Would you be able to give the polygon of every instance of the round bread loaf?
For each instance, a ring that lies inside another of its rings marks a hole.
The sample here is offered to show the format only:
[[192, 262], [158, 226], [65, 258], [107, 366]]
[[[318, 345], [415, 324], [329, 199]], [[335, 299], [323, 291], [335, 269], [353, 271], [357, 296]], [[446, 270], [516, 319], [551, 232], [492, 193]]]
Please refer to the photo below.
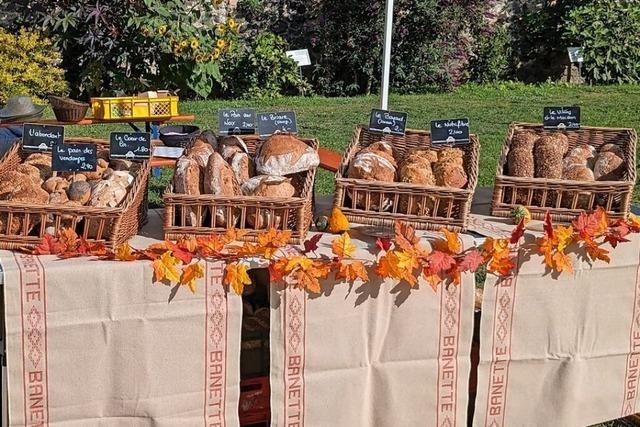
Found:
[[434, 166], [434, 172], [437, 186], [456, 188], [463, 188], [466, 186], [468, 178], [463, 166], [457, 163], [455, 159], [442, 162], [438, 161]]
[[84, 172], [85, 177], [86, 175], [87, 180], [96, 180], [101, 179], [104, 172], [109, 166], [109, 162], [106, 159], [102, 158], [98, 158], [97, 160], [96, 167], [96, 171], [88, 172]]
[[537, 134], [531, 131], [520, 131], [514, 133], [509, 146], [510, 150], [513, 149], [527, 149], [531, 151], [533, 150], [536, 141], [539, 137]]
[[371, 144], [367, 147], [365, 148], [369, 151], [372, 151], [383, 152], [387, 154], [392, 157], [394, 157], [394, 152], [393, 147], [389, 142], [385, 141], [379, 141]]
[[438, 153], [436, 150], [426, 149], [420, 150], [413, 150], [406, 153], [401, 163], [408, 163], [418, 161], [425, 161], [429, 163], [435, 163], [438, 159]]
[[573, 166], [581, 166], [588, 167], [589, 165], [589, 159], [586, 159], [582, 157], [578, 157], [573, 155], [567, 155], [563, 160], [563, 171]]
[[452, 147], [445, 147], [438, 151], [438, 162], [452, 162], [461, 166], [463, 165], [464, 151], [458, 148]]
[[622, 158], [623, 156], [623, 150], [621, 146], [613, 143], [608, 143], [601, 146], [600, 147], [598, 151], [599, 153], [610, 152], [611, 152], [617, 155]]
[[[205, 171], [204, 184], [204, 189], [206, 194], [210, 194], [218, 196], [237, 196], [241, 194], [240, 187], [230, 166], [222, 157], [220, 154], [214, 152], [210, 157]], [[227, 218], [227, 209], [220, 208], [215, 211], [216, 221], [216, 226], [220, 227], [235, 226], [238, 217], [235, 208], [231, 218]]]
[[66, 178], [69, 183], [73, 182], [82, 181], [87, 181], [87, 179], [86, 175], [80, 173], [76, 173], [76, 174], [70, 176]]
[[[245, 194], [251, 196], [288, 199], [294, 196], [296, 191], [289, 178], [274, 176], [261, 176], [252, 178], [251, 183], [246, 185], [242, 190], [247, 192]], [[261, 209], [258, 216], [255, 208], [247, 208], [247, 221], [250, 226], [257, 229], [261, 229], [273, 227], [277, 228], [281, 228], [282, 224], [282, 212], [278, 210]]]
[[130, 170], [133, 164], [133, 162], [129, 160], [123, 159], [111, 159], [109, 162], [109, 168], [114, 169], [112, 170], [118, 171], [122, 170], [126, 171]]
[[348, 168], [347, 175], [350, 178], [361, 179], [373, 181], [377, 181], [390, 182], [394, 181], [397, 166], [395, 161], [392, 156], [382, 151], [371, 151], [364, 149], [355, 155]]
[[623, 159], [613, 152], [608, 151], [606, 152], [601, 152], [597, 157], [594, 166], [594, 175], [596, 180], [602, 181], [621, 180], [623, 173], [625, 164]]
[[523, 144], [524, 145], [518, 145], [509, 149], [507, 156], [508, 175], [515, 177], [534, 177], [535, 170], [534, 169], [534, 155], [532, 149]]
[[584, 181], [595, 181], [594, 173], [591, 169], [586, 166], [582, 165], [571, 165], [564, 170], [562, 178], [567, 180]]
[[[89, 205], [99, 207], [116, 207], [124, 200], [127, 194], [127, 189], [117, 182], [109, 180], [101, 180], [95, 185], [89, 199]], [[69, 199], [81, 202], [82, 201], [71, 197]], [[80, 182], [74, 184], [81, 184]], [[71, 196], [70, 192], [67, 193]]]
[[319, 157], [316, 150], [291, 134], [281, 134], [271, 135], [261, 146], [258, 153], [255, 158], [256, 172], [262, 174], [268, 175], [283, 176], [306, 171], [316, 168], [319, 164]]
[[[36, 183], [30, 180], [25, 180], [25, 185], [18, 185], [16, 189], [8, 200], [25, 204], [29, 204], [46, 205], [49, 200], [49, 194]], [[14, 214], [11, 224], [7, 224], [8, 220], [8, 214], [0, 214], [0, 232], [7, 229], [8, 234], [29, 234], [35, 226], [40, 223], [40, 215], [30, 215], [28, 224], [25, 216], [21, 214]], [[26, 177], [26, 175], [21, 176]]]
[[49, 194], [49, 199], [48, 203], [51, 204], [64, 204], [69, 200], [66, 192], [63, 188], [63, 190], [54, 191]]
[[401, 182], [421, 184], [433, 186], [436, 182], [432, 169], [431, 164], [426, 158], [420, 157], [412, 158], [405, 159], [400, 168], [399, 174], [399, 178]]
[[107, 180], [115, 181], [124, 187], [129, 188], [133, 184], [134, 180], [134, 176], [127, 171], [113, 171], [110, 175], [109, 173]]
[[41, 179], [40, 170], [36, 167], [32, 165], [28, 164], [21, 164], [16, 167], [15, 171], [29, 176], [39, 181]]
[[66, 190], [69, 186], [69, 182], [62, 177], [51, 177], [43, 183], [42, 188], [49, 193], [53, 193], [58, 191], [62, 191]]
[[595, 149], [593, 146], [586, 144], [581, 144], [568, 151], [567, 157], [575, 157], [583, 159], [587, 161], [595, 156]]
[[29, 165], [36, 167], [40, 172], [40, 179], [45, 180], [52, 175], [51, 160], [51, 156], [43, 153], [33, 153], [27, 157], [23, 163]]
[[14, 170], [13, 171], [6, 172], [0, 175], [0, 200], [12, 200], [17, 193], [21, 193], [25, 191], [28, 191], [33, 188], [37, 188], [40, 189], [41, 185], [41, 180], [30, 175], [22, 174]]
[[78, 181], [71, 183], [67, 191], [67, 195], [69, 200], [75, 201], [83, 205], [87, 204], [90, 199], [92, 195], [92, 185], [87, 181]]

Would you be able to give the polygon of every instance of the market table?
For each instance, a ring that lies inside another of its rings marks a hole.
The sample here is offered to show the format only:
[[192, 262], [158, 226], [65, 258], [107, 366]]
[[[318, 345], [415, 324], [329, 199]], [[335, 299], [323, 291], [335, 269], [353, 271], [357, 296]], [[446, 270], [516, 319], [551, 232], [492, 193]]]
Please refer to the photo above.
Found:
[[[73, 425], [238, 425], [240, 331], [243, 310], [240, 298], [221, 287], [222, 263], [209, 261], [195, 296], [183, 290], [167, 305], [168, 286], [151, 283], [152, 270], [148, 262], [119, 263], [82, 259], [64, 260], [1, 252], [5, 281], [10, 409], [13, 423], [18, 426], [26, 413], [35, 423]], [[314, 426], [466, 425], [470, 363], [474, 308], [474, 275], [464, 274], [462, 286], [439, 287], [435, 294], [424, 282], [414, 289], [386, 280], [377, 280], [371, 271], [372, 282], [351, 287], [331, 280], [323, 282], [321, 296], [308, 295], [299, 290], [271, 287], [271, 408], [273, 425]], [[576, 275], [550, 278], [537, 257], [520, 262], [520, 274], [499, 283], [490, 278], [486, 283], [480, 331], [481, 345], [474, 425], [546, 425], [583, 426], [636, 412], [640, 302], [637, 294], [640, 239], [634, 235], [629, 242], [618, 247], [610, 265], [575, 262]], [[480, 190], [471, 223], [474, 230], [498, 236], [507, 233], [513, 226], [486, 215], [487, 200]], [[152, 210], [149, 225], [131, 242], [140, 248], [161, 237], [160, 214]], [[351, 233], [360, 258], [372, 258], [373, 238], [355, 226]], [[328, 254], [332, 235], [323, 235], [318, 252]], [[474, 245], [480, 238], [465, 234], [464, 245]]]

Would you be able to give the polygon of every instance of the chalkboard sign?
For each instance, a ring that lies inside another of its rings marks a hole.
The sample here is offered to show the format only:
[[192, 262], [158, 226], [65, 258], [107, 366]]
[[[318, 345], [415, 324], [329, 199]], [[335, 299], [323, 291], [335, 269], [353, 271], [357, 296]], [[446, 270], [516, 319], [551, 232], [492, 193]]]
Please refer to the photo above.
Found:
[[22, 142], [23, 150], [28, 151], [51, 151], [53, 143], [64, 143], [64, 126], [49, 125], [31, 124], [25, 123], [23, 126], [23, 135]]
[[219, 132], [221, 135], [254, 134], [256, 127], [256, 113], [255, 109], [221, 109], [218, 114]]
[[52, 148], [52, 170], [60, 172], [83, 172], [96, 171], [97, 161], [97, 150], [95, 144], [67, 143], [55, 143]]
[[372, 109], [370, 117], [369, 127], [369, 131], [388, 133], [396, 135], [404, 135], [405, 133], [408, 114], [407, 113], [401, 112], [396, 112], [376, 109]]
[[110, 158], [124, 158], [130, 160], [139, 160], [150, 159], [151, 155], [151, 140], [150, 133], [144, 132], [112, 132], [110, 135]]
[[571, 107], [545, 107], [543, 111], [543, 127], [546, 129], [580, 129], [580, 107], [576, 106]]
[[469, 118], [460, 118], [458, 119], [454, 119], [436, 120], [431, 122], [431, 140], [432, 144], [452, 144], [456, 145], [470, 143], [470, 135]]
[[258, 113], [258, 130], [260, 137], [265, 137], [277, 133], [298, 133], [296, 117], [295, 112], [276, 112], [270, 113]]

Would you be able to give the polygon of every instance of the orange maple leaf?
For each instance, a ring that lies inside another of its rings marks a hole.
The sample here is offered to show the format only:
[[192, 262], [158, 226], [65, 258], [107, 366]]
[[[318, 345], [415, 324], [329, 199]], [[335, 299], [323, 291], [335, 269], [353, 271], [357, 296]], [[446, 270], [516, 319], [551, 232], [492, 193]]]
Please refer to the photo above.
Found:
[[573, 274], [573, 268], [570, 257], [562, 251], [557, 251], [553, 256], [554, 265], [556, 272], [561, 272], [566, 271]]
[[558, 226], [555, 230], [555, 238], [557, 241], [557, 250], [564, 252], [565, 248], [573, 241], [574, 231], [572, 225], [566, 227], [564, 226]]
[[117, 247], [114, 252], [114, 259], [120, 261], [132, 261], [140, 259], [139, 255], [135, 253], [135, 252], [129, 244], [130, 243], [126, 242]]
[[374, 271], [378, 275], [385, 278], [391, 278], [399, 280], [404, 280], [412, 286], [417, 285], [417, 280], [414, 274], [414, 269], [418, 267], [419, 263], [414, 253], [405, 251], [391, 250], [379, 259]]
[[337, 238], [332, 241], [332, 252], [340, 258], [351, 258], [355, 252], [356, 248], [356, 245], [352, 243], [348, 232], [345, 232]]
[[587, 239], [585, 242], [586, 251], [589, 257], [592, 261], [601, 260], [607, 263], [610, 263], [609, 251], [600, 247], [593, 239]]
[[416, 246], [418, 245], [419, 241], [418, 237], [415, 234], [415, 228], [408, 224], [399, 220], [395, 220], [394, 224], [395, 238], [395, 242], [397, 247], [403, 250], [408, 251], [413, 251]]
[[439, 251], [452, 255], [459, 254], [462, 248], [462, 243], [459, 237], [458, 233], [450, 231], [443, 227], [440, 231], [444, 234], [445, 239], [437, 239], [434, 243], [434, 248]]
[[195, 294], [197, 289], [196, 284], [197, 279], [204, 277], [204, 268], [200, 262], [196, 262], [183, 268], [181, 277], [180, 278], [180, 283], [183, 285], [187, 285], [191, 291], [191, 292]]
[[236, 262], [232, 263], [228, 263], [225, 268], [225, 273], [223, 283], [231, 288], [238, 295], [242, 295], [245, 285], [251, 284], [251, 280], [248, 274], [247, 264]]
[[166, 280], [173, 284], [179, 283], [181, 274], [178, 268], [179, 260], [172, 256], [171, 252], [164, 252], [161, 256], [154, 260], [152, 264], [154, 271], [154, 280], [158, 282]]
[[338, 268], [335, 272], [336, 279], [344, 279], [349, 282], [353, 282], [358, 279], [360, 279], [365, 282], [369, 280], [365, 265], [360, 261], [351, 261], [347, 263], [343, 259], [337, 263]]
[[439, 274], [433, 274], [428, 267], [424, 267], [423, 272], [423, 276], [434, 292], [437, 292], [437, 288], [442, 282], [443, 281]]
[[288, 273], [286, 270], [286, 267], [289, 261], [287, 258], [283, 257], [277, 259], [269, 264], [269, 272], [271, 280], [275, 282], [282, 280]]
[[492, 273], [501, 276], [508, 276], [515, 269], [515, 265], [513, 261], [508, 252], [496, 252], [488, 265], [488, 271]]
[[554, 268], [553, 253], [555, 249], [555, 245], [552, 239], [550, 239], [545, 235], [537, 240], [538, 253], [543, 256], [543, 260], [544, 264], [550, 268]]
[[215, 257], [220, 255], [225, 246], [225, 244], [222, 240], [218, 235], [212, 235], [208, 237], [201, 237], [197, 238], [197, 247], [201, 255], [205, 257]]
[[28, 249], [24, 250], [35, 255], [54, 255], [59, 253], [63, 251], [63, 246], [58, 239], [49, 234], [44, 234], [40, 243], [32, 250]]
[[241, 241], [249, 232], [249, 230], [243, 229], [232, 228], [226, 230], [224, 235], [220, 238], [226, 244], [236, 241]]
[[292, 274], [298, 288], [306, 289], [306, 290], [312, 293], [319, 294], [322, 290], [318, 279], [326, 279], [330, 270], [329, 266], [320, 261], [313, 261], [309, 266], [302, 268], [297, 268]]
[[260, 254], [261, 252], [266, 259], [271, 259], [277, 250], [287, 245], [291, 235], [291, 231], [280, 231], [272, 228], [265, 232], [258, 234], [257, 239], [258, 248], [256, 249]]
[[339, 208], [333, 208], [328, 222], [328, 231], [331, 233], [341, 233], [347, 231], [350, 227], [350, 223], [346, 217]]
[[77, 233], [73, 229], [69, 228], [62, 228], [58, 233], [58, 240], [62, 246], [62, 252], [77, 252], [81, 244], [81, 241]]

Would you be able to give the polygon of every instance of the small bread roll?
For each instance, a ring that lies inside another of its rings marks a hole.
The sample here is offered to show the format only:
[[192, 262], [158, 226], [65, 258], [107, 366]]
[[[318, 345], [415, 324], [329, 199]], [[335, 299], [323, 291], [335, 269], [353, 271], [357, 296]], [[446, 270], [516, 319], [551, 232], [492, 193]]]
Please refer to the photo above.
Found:
[[434, 171], [436, 179], [437, 186], [456, 188], [463, 188], [466, 186], [468, 178], [463, 166], [457, 163], [455, 159], [443, 162], [437, 162], [434, 166]]
[[101, 179], [104, 172], [109, 166], [109, 162], [106, 159], [102, 158], [98, 158], [97, 160], [96, 167], [96, 171], [88, 172], [84, 172], [82, 173], [86, 176], [87, 180], [94, 180]]
[[62, 191], [66, 190], [69, 186], [69, 182], [62, 177], [51, 177], [43, 183], [42, 188], [50, 194], [58, 191]]
[[69, 201], [66, 191], [65, 192], [64, 189], [62, 190], [55, 191], [50, 193], [49, 198], [49, 204], [57, 204], [59, 205], [64, 204]]
[[255, 158], [256, 170], [257, 173], [268, 175], [283, 176], [306, 171], [316, 168], [319, 164], [319, 156], [315, 149], [291, 134], [273, 134], [261, 146]]
[[88, 202], [92, 195], [92, 186], [89, 182], [85, 181], [78, 181], [71, 183], [67, 191], [67, 195], [69, 200], [75, 201], [83, 205], [84, 205]]
[[563, 179], [579, 181], [595, 181], [594, 173], [591, 169], [586, 166], [582, 165], [573, 165], [566, 168], [563, 172]]
[[594, 175], [596, 180], [602, 181], [619, 180], [622, 178], [624, 167], [624, 160], [619, 156], [613, 152], [608, 151], [606, 152], [601, 152], [596, 159], [594, 166]]
[[87, 179], [86, 175], [79, 173], [77, 173], [66, 178], [69, 183], [80, 181], [87, 181]]

